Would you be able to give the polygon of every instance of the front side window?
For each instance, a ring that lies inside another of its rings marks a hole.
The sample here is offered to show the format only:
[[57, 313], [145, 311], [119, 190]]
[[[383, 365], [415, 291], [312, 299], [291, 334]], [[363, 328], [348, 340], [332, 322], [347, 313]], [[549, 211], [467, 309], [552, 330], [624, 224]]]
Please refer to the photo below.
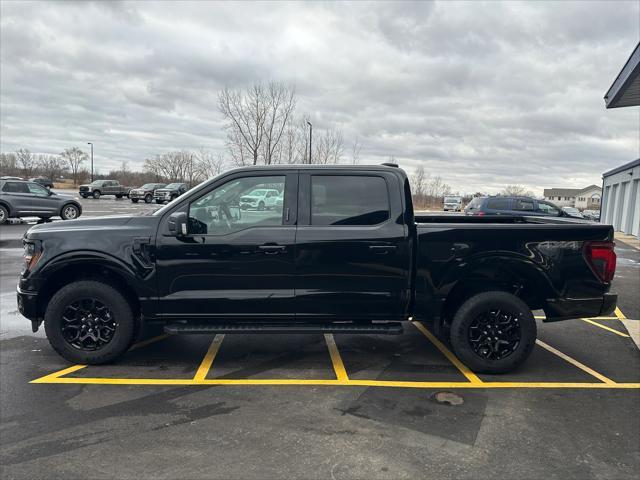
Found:
[[271, 189], [284, 193], [286, 176], [262, 176], [260, 177], [248, 177], [232, 180], [210, 191], [189, 205], [188, 224], [189, 234], [212, 235], [224, 235], [252, 227], [270, 227], [283, 225], [283, 205], [276, 203], [266, 203], [263, 197], [254, 194], [259, 189]]
[[390, 218], [390, 211], [389, 200], [386, 182], [382, 177], [372, 176], [347, 176], [313, 175], [311, 179], [311, 225], [374, 225], [382, 223]]
[[28, 186], [29, 193], [34, 194], [38, 196], [47, 196], [49, 195], [49, 191], [45, 188], [35, 183], [29, 183]]
[[550, 204], [542, 202], [538, 202], [538, 208], [537, 210], [542, 213], [550, 215], [559, 215], [559, 209], [558, 209], [554, 206]]

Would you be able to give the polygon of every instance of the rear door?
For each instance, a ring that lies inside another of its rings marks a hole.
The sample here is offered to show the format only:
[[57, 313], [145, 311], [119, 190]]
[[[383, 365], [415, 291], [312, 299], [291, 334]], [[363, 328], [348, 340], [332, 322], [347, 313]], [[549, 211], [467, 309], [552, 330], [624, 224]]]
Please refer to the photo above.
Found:
[[315, 320], [387, 320], [403, 318], [409, 297], [411, 251], [408, 239], [408, 228], [404, 225], [402, 200], [397, 177], [387, 172], [338, 171], [334, 173], [307, 170], [300, 173], [300, 186], [298, 210], [299, 218], [296, 241], [296, 310], [298, 319]]
[[502, 215], [509, 214], [512, 207], [511, 199], [504, 197], [491, 197], [487, 199], [486, 204], [484, 210], [486, 215]]
[[512, 200], [513, 204], [513, 215], [528, 216], [536, 215], [535, 206], [535, 200], [527, 198], [517, 198]]
[[3, 187], [3, 193], [10, 203], [12, 212], [18, 215], [23, 215], [23, 216], [35, 214], [33, 199], [33, 195], [30, 193], [26, 182], [20, 181], [6, 181]]

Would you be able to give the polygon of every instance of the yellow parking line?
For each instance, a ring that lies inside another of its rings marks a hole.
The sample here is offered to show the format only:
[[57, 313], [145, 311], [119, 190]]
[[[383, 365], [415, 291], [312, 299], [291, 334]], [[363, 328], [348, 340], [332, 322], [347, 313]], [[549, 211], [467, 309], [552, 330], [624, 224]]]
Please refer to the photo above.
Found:
[[348, 381], [349, 379], [343, 362], [332, 334], [329, 333], [324, 335], [325, 339], [333, 365], [337, 380], [342, 381]]
[[201, 381], [205, 379], [208, 373], [219, 350], [221, 345], [224, 338], [224, 334], [217, 334], [212, 341], [207, 352], [200, 365], [193, 379], [195, 381]]
[[29, 383], [53, 383], [60, 377], [87, 367], [87, 365], [78, 364], [52, 373], [32, 381]]
[[622, 312], [619, 307], [616, 307], [615, 312], [614, 312], [617, 318], [620, 319], [626, 319], [626, 317]]
[[[601, 317], [584, 317], [594, 320], [616, 320], [620, 317], [612, 316], [605, 316]], [[534, 316], [535, 319], [546, 319], [546, 316]]]
[[433, 335], [428, 330], [424, 325], [418, 322], [412, 322], [413, 325], [424, 334], [449, 361], [453, 363], [470, 382], [477, 383], [485, 383], [470, 370], [443, 344]]
[[[39, 380], [44, 380], [52, 378], [57, 378], [64, 375], [75, 372], [88, 366], [89, 365], [75, 365], [59, 371], [58, 371], [30, 382], [31, 383], [43, 383]], [[131, 351], [135, 350], [156, 342], [165, 338], [169, 335], [163, 334], [135, 344], [128, 350]]]
[[538, 339], [537, 338], [536, 343], [547, 350], [568, 362], [580, 369], [600, 380], [606, 384], [610, 385], [614, 385], [617, 383], [583, 364], [582, 363], [563, 353], [553, 347]]
[[629, 335], [609, 327], [604, 325], [602, 325], [596, 322], [586, 318], [582, 318], [583, 321], [598, 327], [602, 329], [606, 330], [618, 335], [626, 338], [630, 338], [630, 336]]
[[366, 387], [417, 388], [431, 389], [440, 388], [455, 388], [466, 389], [473, 388], [484, 389], [507, 388], [541, 388], [564, 389], [640, 389], [640, 383], [542, 382], [484, 382], [480, 383], [468, 382], [433, 382], [409, 381], [357, 380], [343, 381], [339, 380], [275, 379], [207, 379], [198, 381], [191, 379], [159, 379], [103, 378], [84, 378], [72, 377], [52, 378], [48, 380], [42, 379], [35, 380], [30, 383], [86, 384], [115, 385], [178, 385], [191, 386], [214, 385], [257, 386], [343, 386]]

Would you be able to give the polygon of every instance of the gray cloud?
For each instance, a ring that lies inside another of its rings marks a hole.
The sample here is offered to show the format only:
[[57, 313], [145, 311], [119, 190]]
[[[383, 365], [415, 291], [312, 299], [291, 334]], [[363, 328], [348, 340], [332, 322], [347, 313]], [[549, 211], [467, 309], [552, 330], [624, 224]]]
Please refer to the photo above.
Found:
[[172, 149], [202, 147], [224, 151], [223, 121], [217, 110], [217, 92], [224, 86], [246, 86], [259, 79], [290, 82], [297, 87], [299, 113], [310, 113], [316, 129], [340, 127], [347, 142], [360, 138], [363, 161], [379, 163], [393, 154], [408, 171], [421, 164], [460, 191], [497, 191], [508, 183], [523, 183], [540, 194], [543, 187], [598, 184], [601, 172], [639, 156], [639, 108], [605, 111], [602, 97], [640, 37], [639, 3], [627, 2], [435, 3], [422, 2], [288, 3], [87, 2], [1, 3], [0, 71], [0, 146], [3, 152], [25, 147], [37, 152], [56, 153], [67, 147], [94, 141], [98, 166], [104, 171], [126, 160], [135, 168], [147, 157]]

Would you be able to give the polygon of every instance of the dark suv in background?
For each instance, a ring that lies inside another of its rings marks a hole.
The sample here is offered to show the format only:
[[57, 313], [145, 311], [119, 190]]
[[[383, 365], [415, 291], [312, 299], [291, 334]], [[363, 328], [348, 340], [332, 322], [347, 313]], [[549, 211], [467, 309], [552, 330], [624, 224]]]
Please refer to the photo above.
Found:
[[7, 180], [0, 180], [0, 224], [4, 224], [8, 218], [31, 217], [38, 217], [42, 219], [48, 219], [55, 216], [59, 216], [64, 220], [70, 220], [78, 218], [82, 212], [81, 206], [72, 196], [51, 192], [46, 188], [34, 182]]
[[186, 183], [172, 183], [163, 188], [156, 189], [154, 193], [154, 198], [156, 203], [160, 204], [166, 201], [171, 201], [185, 193], [189, 189]]
[[572, 217], [554, 204], [549, 202], [528, 197], [491, 196], [489, 197], [475, 197], [465, 208], [465, 215], [472, 215], [481, 216], [488, 215], [503, 215], [536, 216]]
[[139, 200], [143, 200], [147, 203], [151, 203], [153, 201], [155, 190], [163, 188], [167, 185], [163, 183], [148, 183], [138, 188], [133, 189], [129, 191], [129, 197], [133, 203], [137, 203]]

